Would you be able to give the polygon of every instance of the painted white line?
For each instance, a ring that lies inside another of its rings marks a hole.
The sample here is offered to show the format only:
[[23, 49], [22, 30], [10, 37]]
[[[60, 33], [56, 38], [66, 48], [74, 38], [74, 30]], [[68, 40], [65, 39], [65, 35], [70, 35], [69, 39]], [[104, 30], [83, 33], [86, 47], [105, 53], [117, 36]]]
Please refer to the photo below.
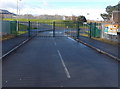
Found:
[[65, 33], [64, 36], [67, 36]]
[[61, 51], [57, 50], [58, 53], [60, 58], [65, 71], [67, 78], [71, 78], [70, 74], [64, 62], [60, 52]]
[[8, 81], [5, 81], [6, 84]]
[[18, 80], [23, 80], [21, 78]]
[[[73, 41], [78, 43], [78, 42], [70, 37], [67, 38]], [[86, 45], [79, 43], [81, 46], [86, 47], [88, 47]]]
[[67, 38], [71, 40], [75, 42], [77, 42], [75, 40], [69, 37]]
[[55, 47], [57, 44], [54, 38], [53, 39]]
[[54, 40], [54, 44], [56, 47], [56, 42]]
[[1, 59], [9, 54], [18, 48], [29, 40], [29, 39], [26, 40], [22, 42], [22, 43], [15, 47], [11, 50], [9, 51], [1, 57], [0, 58]]

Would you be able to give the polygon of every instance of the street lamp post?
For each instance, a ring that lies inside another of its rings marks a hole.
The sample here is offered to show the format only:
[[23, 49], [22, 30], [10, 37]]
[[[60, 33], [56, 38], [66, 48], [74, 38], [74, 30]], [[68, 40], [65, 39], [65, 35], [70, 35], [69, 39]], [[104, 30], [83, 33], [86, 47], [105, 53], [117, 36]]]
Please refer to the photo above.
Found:
[[19, 1], [20, 1], [22, 0], [17, 0], [17, 33], [19, 29], [19, 25], [18, 27], [19, 23], [18, 25], [18, 20], [19, 12], [18, 14], [19, 10], [18, 12], [19, 6], [18, 5]]
[[1, 13], [1, 18], [3, 22], [4, 14], [3, 16], [3, 11], [1, 11], [0, 15]]
[[89, 19], [90, 13], [87, 13], [88, 19], [88, 21], [90, 21], [90, 17]]
[[18, 0], [17, 1], [17, 13], [16, 17], [17, 21], [17, 28], [16, 31], [17, 29], [17, 33], [19, 28], [18, 27]]

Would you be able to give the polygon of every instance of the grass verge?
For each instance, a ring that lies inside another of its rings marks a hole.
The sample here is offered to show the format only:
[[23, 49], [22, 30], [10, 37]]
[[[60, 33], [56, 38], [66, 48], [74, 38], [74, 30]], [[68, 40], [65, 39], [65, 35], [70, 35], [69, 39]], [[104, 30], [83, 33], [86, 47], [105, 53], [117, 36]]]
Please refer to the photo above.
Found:
[[[120, 45], [120, 43], [110, 40], [109, 40], [102, 38], [98, 38], [92, 37], [92, 39], [96, 40], [110, 44], [115, 45]], [[88, 37], [88, 35], [86, 34], [79, 34], [82, 36]]]
[[0, 37], [0, 41], [10, 39], [15, 37], [15, 35], [7, 35]]

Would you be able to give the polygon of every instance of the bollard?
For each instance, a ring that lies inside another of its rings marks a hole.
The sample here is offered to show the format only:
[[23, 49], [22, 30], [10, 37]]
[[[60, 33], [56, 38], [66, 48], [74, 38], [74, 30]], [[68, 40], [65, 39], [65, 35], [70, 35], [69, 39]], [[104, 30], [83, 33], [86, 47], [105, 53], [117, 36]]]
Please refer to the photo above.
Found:
[[96, 37], [96, 23], [94, 23], [94, 37]]
[[89, 36], [91, 39], [91, 33], [92, 27], [92, 23], [90, 21], [90, 31]]

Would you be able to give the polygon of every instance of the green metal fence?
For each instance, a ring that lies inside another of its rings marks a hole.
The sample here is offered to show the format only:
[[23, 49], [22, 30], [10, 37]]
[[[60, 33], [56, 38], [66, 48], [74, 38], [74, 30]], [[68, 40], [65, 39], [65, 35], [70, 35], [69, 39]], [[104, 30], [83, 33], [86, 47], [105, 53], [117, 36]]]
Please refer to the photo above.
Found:
[[[99, 23], [86, 23], [76, 22], [78, 21], [74, 22], [70, 21], [57, 22], [53, 21], [55, 22], [50, 21], [52, 22], [29, 22], [31, 21], [26, 22], [8, 21], [3, 21], [3, 26], [2, 31], [8, 34], [18, 35], [27, 34], [26, 36], [30, 37], [31, 36], [37, 34], [37, 36], [54, 36], [52, 37], [59, 36], [71, 36], [77, 38], [78, 40], [80, 36], [93, 37], [101, 37], [101, 28], [100, 30], [101, 24]], [[50, 32], [48, 33], [50, 34], [45, 33], [47, 31], [52, 31]], [[41, 33], [39, 32], [45, 32], [43, 33], [45, 34]], [[18, 25], [18, 29], [17, 27]]]
[[1, 21], [2, 28], [0, 29], [2, 29], [1, 32], [3, 35], [6, 34], [14, 34], [15, 36], [16, 32], [16, 21]]
[[101, 33], [102, 29], [98, 28], [102, 25], [101, 24], [95, 23], [90, 23], [90, 36], [92, 37], [96, 37], [100, 38], [101, 37]]
[[17, 35], [17, 28], [16, 30], [17, 26], [17, 22], [15, 21], [10, 21], [10, 29], [11, 33], [9, 34]]

